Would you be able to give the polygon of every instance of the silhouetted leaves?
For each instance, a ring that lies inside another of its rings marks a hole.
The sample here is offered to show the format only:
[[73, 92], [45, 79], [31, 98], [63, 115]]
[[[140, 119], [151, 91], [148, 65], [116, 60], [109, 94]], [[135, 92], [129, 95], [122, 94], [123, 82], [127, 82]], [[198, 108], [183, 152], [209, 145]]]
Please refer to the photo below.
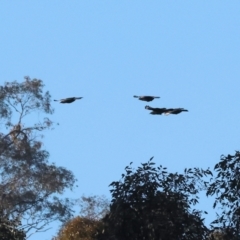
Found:
[[110, 212], [103, 220], [104, 226], [104, 231], [98, 235], [99, 239], [129, 239], [133, 240], [142, 239], [147, 239], [151, 240], [158, 239], [164, 240], [175, 239], [203, 239], [207, 236], [208, 230], [204, 225], [201, 216], [201, 212], [192, 208], [198, 201], [198, 193], [202, 188], [202, 176], [211, 174], [209, 172], [199, 169], [185, 169], [184, 174], [172, 173], [168, 173], [167, 169], [160, 166], [156, 167], [152, 157], [147, 163], [143, 163], [135, 171], [130, 165], [125, 168], [125, 173], [120, 181], [115, 181], [110, 184], [112, 197]]
[[216, 195], [215, 201], [213, 206], [214, 208], [218, 205], [222, 210], [222, 215], [218, 215], [217, 219], [212, 222], [212, 226], [216, 225], [224, 228], [228, 227], [229, 228], [234, 229], [234, 235], [240, 235], [240, 206], [239, 208], [240, 200], [240, 152], [236, 151], [235, 155], [228, 155], [226, 156], [222, 155], [220, 162], [216, 164], [214, 168], [217, 173], [217, 175], [209, 186], [207, 190], [207, 195]]

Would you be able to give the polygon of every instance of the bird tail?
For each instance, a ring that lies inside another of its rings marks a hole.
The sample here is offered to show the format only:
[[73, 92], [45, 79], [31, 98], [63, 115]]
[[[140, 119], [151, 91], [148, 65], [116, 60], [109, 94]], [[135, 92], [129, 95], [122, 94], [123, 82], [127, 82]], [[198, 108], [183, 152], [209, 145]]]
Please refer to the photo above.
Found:
[[161, 98], [159, 97], [153, 97], [156, 98]]
[[139, 97], [135, 95], [132, 97], [137, 98]]
[[58, 101], [60, 100], [55, 100], [54, 98], [54, 101]]

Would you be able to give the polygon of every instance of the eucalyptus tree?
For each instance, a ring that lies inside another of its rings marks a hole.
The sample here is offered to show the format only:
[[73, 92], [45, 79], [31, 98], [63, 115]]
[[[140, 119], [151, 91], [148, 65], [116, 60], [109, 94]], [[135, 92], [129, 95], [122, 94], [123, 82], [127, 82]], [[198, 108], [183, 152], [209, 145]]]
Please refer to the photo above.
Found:
[[[51, 222], [56, 220], [65, 221], [71, 216], [71, 200], [59, 196], [67, 189], [72, 189], [76, 180], [72, 172], [63, 167], [56, 166], [55, 164], [48, 161], [49, 157], [49, 152], [44, 149], [42, 139], [44, 131], [53, 127], [53, 122], [46, 116], [53, 113], [53, 109], [51, 106], [51, 97], [49, 91], [43, 92], [44, 85], [42, 80], [25, 77], [24, 81], [20, 83], [16, 81], [6, 83], [0, 87], [0, 207], [4, 215], [10, 219], [18, 216], [22, 223], [22, 227], [27, 233], [45, 230], [47, 225]], [[45, 117], [34, 123], [34, 114], [40, 113]]]

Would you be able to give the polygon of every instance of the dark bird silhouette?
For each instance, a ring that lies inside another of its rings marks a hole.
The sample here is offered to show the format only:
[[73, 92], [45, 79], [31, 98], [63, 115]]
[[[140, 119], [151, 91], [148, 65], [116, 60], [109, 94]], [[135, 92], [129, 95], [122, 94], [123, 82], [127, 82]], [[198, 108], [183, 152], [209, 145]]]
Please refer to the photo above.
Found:
[[68, 98], [57, 100], [53, 100], [55, 101], [59, 101], [61, 103], [71, 103], [78, 99], [82, 99], [82, 97], [70, 97], [72, 98]]
[[153, 108], [147, 105], [146, 107], [145, 105], [145, 109], [153, 111], [149, 113], [155, 115], [160, 115], [166, 112], [168, 110], [165, 108]]
[[149, 102], [155, 99], [155, 98], [159, 98], [161, 97], [149, 96], [138, 96], [134, 95], [133, 97], [138, 98], [140, 100]]
[[183, 108], [176, 108], [174, 109], [167, 109], [167, 111], [163, 114], [167, 115], [172, 114], [178, 114], [184, 111], [187, 112], [189, 111]]
[[153, 111], [149, 113], [153, 115], [159, 115], [163, 114], [165, 115], [174, 114], [178, 114], [184, 111], [187, 112], [189, 111], [183, 108], [169, 108], [171, 109], [163, 108], [153, 108], [149, 106], [145, 106], [145, 109]]

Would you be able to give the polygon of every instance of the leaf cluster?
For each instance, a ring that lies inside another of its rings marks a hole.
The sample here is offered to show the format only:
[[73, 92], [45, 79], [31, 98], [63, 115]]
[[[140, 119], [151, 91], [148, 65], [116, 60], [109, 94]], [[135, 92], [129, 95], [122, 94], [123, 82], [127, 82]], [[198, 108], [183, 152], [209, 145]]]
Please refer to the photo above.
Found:
[[235, 230], [235, 234], [240, 235], [240, 152], [236, 151], [234, 155], [221, 156], [220, 162], [215, 165], [214, 169], [217, 173], [216, 177], [212, 179], [211, 183], [207, 190], [207, 195], [211, 196], [216, 195], [213, 207], [219, 206], [222, 211], [220, 215], [219, 213], [216, 220], [212, 222], [212, 226], [221, 226], [224, 228], [228, 227]]
[[100, 221], [82, 217], [76, 217], [64, 225], [58, 234], [58, 237], [55, 238], [55, 240], [91, 240], [95, 239], [97, 233], [101, 230], [102, 226], [102, 224]]
[[0, 221], [0, 239], [3, 240], [25, 240], [26, 238], [26, 234], [21, 228], [21, 224], [17, 218], [11, 220], [4, 216], [2, 211], [1, 210]]
[[208, 230], [204, 225], [201, 216], [201, 212], [191, 208], [198, 202], [198, 194], [203, 184], [201, 179], [202, 175], [208, 175], [212, 173], [208, 170], [194, 169], [186, 169], [184, 174], [172, 173], [168, 173], [167, 169], [161, 166], [156, 167], [152, 157], [147, 163], [143, 163], [140, 167], [135, 170], [130, 166], [127, 166], [121, 180], [112, 182], [111, 185], [112, 200], [110, 208], [110, 213], [103, 219], [104, 225], [104, 233], [99, 235], [99, 239], [153, 239], [160, 239], [164, 240], [171, 239], [202, 239], [207, 236]]

